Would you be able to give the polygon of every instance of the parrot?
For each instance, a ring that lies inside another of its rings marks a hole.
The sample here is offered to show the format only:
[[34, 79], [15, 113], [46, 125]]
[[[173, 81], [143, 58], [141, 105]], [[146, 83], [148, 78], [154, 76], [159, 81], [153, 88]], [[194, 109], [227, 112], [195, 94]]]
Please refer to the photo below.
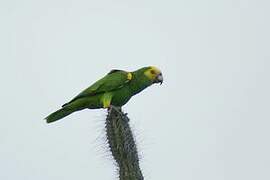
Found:
[[102, 109], [100, 108], [108, 109], [113, 107], [120, 108], [124, 105], [129, 101], [131, 97], [139, 93], [146, 88], [156, 83], [163, 84], [163, 76], [161, 70], [154, 66], [147, 66], [132, 72], [116, 69], [112, 70], [102, 78], [91, 85], [76, 96], [68, 102], [63, 105], [62, 104], [62, 108], [48, 115], [45, 119], [47, 123], [51, 123], [61, 119], [69, 115], [74, 112], [85, 109]]

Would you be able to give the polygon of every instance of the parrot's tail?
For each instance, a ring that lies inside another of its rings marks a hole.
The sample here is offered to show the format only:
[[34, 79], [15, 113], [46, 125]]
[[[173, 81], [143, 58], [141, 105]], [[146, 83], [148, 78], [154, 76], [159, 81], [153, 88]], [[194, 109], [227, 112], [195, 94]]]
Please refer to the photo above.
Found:
[[72, 109], [66, 108], [64, 107], [60, 109], [55, 112], [54, 112], [45, 118], [45, 120], [48, 122], [46, 123], [51, 123], [56, 121], [74, 112], [74, 110]]

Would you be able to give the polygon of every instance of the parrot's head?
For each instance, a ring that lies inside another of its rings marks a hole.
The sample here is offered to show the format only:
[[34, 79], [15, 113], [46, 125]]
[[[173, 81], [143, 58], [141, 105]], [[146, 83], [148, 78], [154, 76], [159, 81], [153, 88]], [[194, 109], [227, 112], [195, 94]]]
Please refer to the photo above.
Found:
[[149, 79], [153, 82], [151, 83], [158, 83], [162, 84], [163, 83], [163, 79], [162, 72], [157, 68], [153, 66], [150, 66], [146, 68], [144, 72], [144, 75]]

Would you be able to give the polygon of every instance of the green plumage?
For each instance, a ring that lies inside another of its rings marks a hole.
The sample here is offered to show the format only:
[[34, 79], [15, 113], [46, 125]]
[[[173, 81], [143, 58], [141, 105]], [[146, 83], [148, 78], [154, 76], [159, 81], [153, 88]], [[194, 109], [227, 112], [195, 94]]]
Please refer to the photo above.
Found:
[[60, 119], [76, 111], [81, 110], [87, 108], [92, 109], [103, 108], [107, 108], [111, 105], [115, 106], [120, 107], [127, 103], [130, 98], [152, 84], [155, 83], [155, 79], [150, 77], [145, 74], [146, 71], [151, 69], [151, 67], [145, 67], [133, 72], [128, 72], [120, 70], [113, 70], [106, 75], [106, 76], [99, 80], [76, 96], [69, 102], [63, 105], [62, 108], [46, 117], [47, 122], [50, 123]]

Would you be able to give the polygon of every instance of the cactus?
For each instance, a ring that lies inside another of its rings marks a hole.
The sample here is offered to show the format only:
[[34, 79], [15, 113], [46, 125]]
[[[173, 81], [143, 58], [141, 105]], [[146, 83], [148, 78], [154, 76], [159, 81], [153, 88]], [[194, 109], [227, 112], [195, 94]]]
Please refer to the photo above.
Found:
[[110, 151], [112, 155], [118, 166], [119, 176], [119, 180], [144, 180], [143, 176], [139, 166], [139, 160], [138, 153], [135, 141], [133, 136], [132, 131], [129, 125], [129, 119], [126, 114], [123, 113], [122, 110], [118, 110], [114, 108], [110, 108], [108, 111], [108, 114], [106, 118], [106, 136]]

